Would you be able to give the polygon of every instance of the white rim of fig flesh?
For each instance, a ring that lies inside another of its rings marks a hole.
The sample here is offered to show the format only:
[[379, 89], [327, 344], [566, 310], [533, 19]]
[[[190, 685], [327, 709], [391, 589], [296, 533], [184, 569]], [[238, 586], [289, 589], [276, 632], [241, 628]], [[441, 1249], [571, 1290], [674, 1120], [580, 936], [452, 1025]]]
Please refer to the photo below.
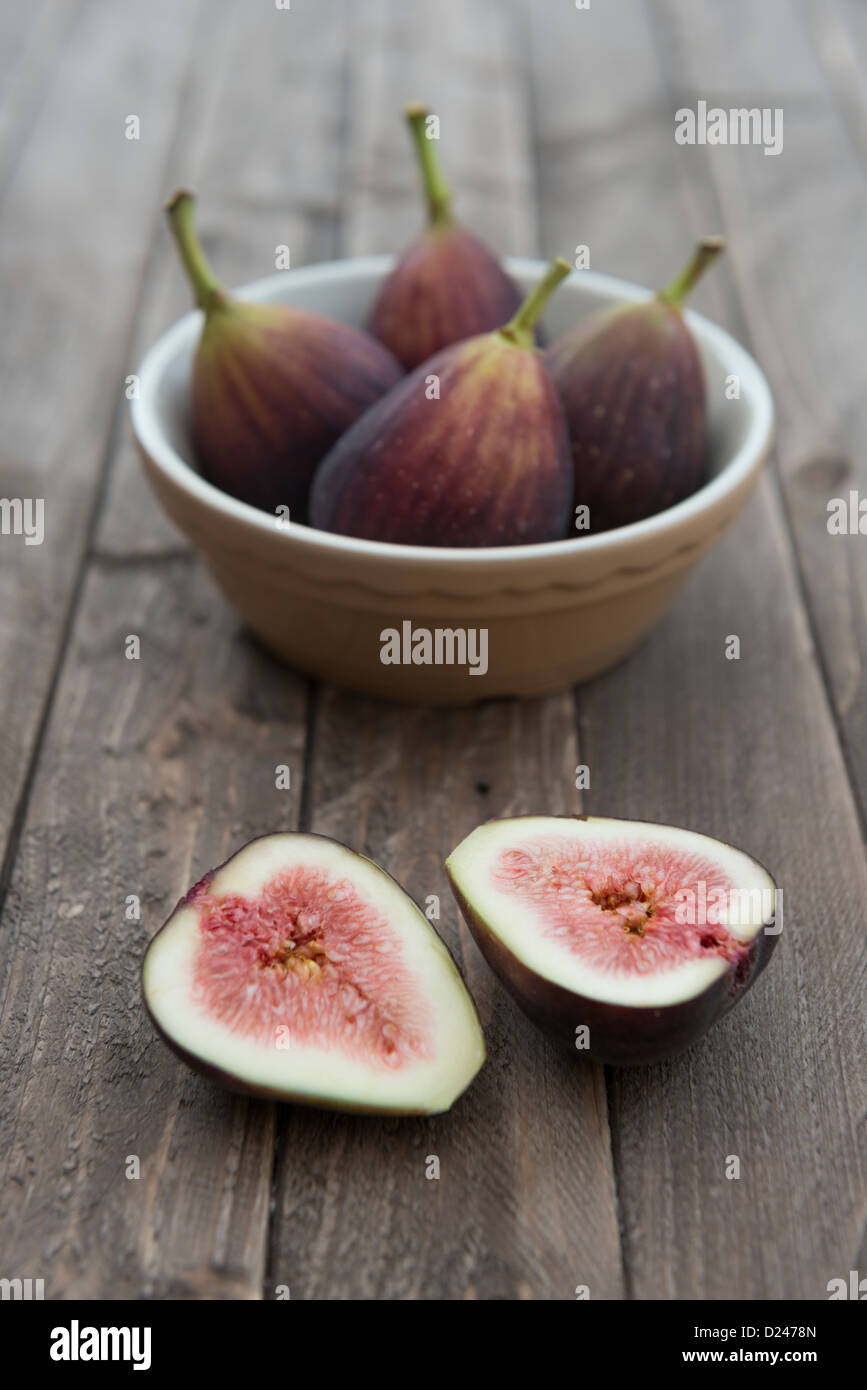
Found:
[[[602, 1002], [644, 1008], [668, 1006], [698, 995], [735, 966], [740, 946], [747, 947], [774, 918], [777, 897], [774, 881], [761, 864], [744, 852], [698, 832], [646, 822], [600, 818], [523, 817], [485, 823], [470, 834], [447, 859], [447, 869], [455, 887], [484, 926], [528, 968], [565, 989]], [[666, 869], [665, 856], [682, 861]], [[607, 883], [606, 867], [618, 869]]]
[[[203, 1065], [224, 1074], [227, 1083], [320, 1105], [406, 1113], [434, 1113], [448, 1109], [476, 1075], [485, 1058], [484, 1040], [474, 1006], [449, 952], [422, 913], [394, 879], [369, 859], [326, 837], [290, 832], [255, 839], [189, 892], [151, 943], [143, 967], [143, 992], [156, 1024], [173, 1043]], [[321, 880], [325, 891], [306, 903], [300, 926], [285, 910], [286, 950], [276, 955], [282, 908], [278, 904], [252, 947], [244, 902], [261, 902], [268, 887], [299, 872]], [[365, 1012], [361, 1027], [376, 1030], [397, 1000], [397, 1021], [382, 1022], [391, 1029], [392, 1064], [360, 1055], [355, 1028], [364, 1009], [382, 1010], [375, 1018]], [[344, 1031], [325, 1046], [295, 1035], [310, 1009]], [[222, 1020], [205, 1009], [202, 980], [219, 996]], [[263, 997], [247, 1017], [241, 1016], [246, 992], [262, 987]], [[233, 945], [232, 905], [241, 902], [239, 934], [241, 961]], [[373, 995], [357, 993], [351, 979], [354, 968], [365, 974]], [[305, 952], [287, 949], [293, 934], [308, 941]], [[309, 932], [312, 910], [317, 913], [314, 933]]]

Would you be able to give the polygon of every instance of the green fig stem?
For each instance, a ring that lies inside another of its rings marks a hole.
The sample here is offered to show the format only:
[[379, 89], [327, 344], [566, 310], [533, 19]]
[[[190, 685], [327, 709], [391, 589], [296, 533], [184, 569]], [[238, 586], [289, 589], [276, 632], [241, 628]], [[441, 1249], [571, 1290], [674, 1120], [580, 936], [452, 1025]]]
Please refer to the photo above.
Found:
[[427, 136], [427, 119], [430, 113], [424, 106], [414, 104], [405, 108], [404, 114], [413, 135], [421, 170], [431, 226], [446, 227], [453, 223], [451, 191], [444, 178], [436, 146], [436, 141]]
[[213, 273], [204, 254], [195, 229], [193, 214], [195, 196], [187, 190], [178, 190], [166, 205], [166, 211], [183, 265], [192, 287], [197, 305], [207, 313], [228, 304], [229, 298]]
[[705, 270], [714, 262], [724, 249], [725, 245], [724, 239], [719, 236], [701, 238], [696, 246], [688, 263], [678, 275], [658, 294], [658, 298], [675, 307], [679, 308]]
[[529, 293], [511, 320], [499, 331], [502, 336], [519, 346], [530, 348], [534, 347], [534, 330], [554, 290], [571, 271], [571, 265], [565, 260], [559, 257], [551, 260], [543, 277]]

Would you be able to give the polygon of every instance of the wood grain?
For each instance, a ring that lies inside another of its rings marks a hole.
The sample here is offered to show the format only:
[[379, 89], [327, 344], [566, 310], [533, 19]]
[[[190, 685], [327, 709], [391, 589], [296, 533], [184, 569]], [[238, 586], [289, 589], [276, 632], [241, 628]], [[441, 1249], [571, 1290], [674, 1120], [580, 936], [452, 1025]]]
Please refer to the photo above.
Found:
[[[867, 405], [862, 388], [864, 251], [862, 229], [867, 218], [867, 189], [864, 182], [867, 106], [860, 73], [867, 47], [863, 7], [792, 4], [779, 0], [756, 7], [740, 1], [731, 5], [700, 7], [693, 24], [676, 5], [662, 5], [656, 30], [673, 101], [692, 100], [704, 90], [719, 105], [741, 104], [780, 107], [784, 116], [783, 153], [768, 158], [752, 146], [685, 149], [685, 165], [708, 183], [732, 237], [731, 267], [736, 280], [743, 329], [767, 369], [779, 412], [777, 466], [798, 572], [823, 675], [860, 809], [862, 828], [867, 825], [867, 506], [862, 533], [837, 535], [828, 533], [828, 507], [833, 498], [867, 497]], [[750, 33], [736, 61], [724, 37], [733, 32]]]
[[[860, 907], [866, 883], [857, 816], [816, 660], [785, 519], [773, 486], [766, 481], [743, 521], [709, 558], [650, 641], [618, 670], [578, 692], [582, 746], [591, 770], [590, 811], [685, 824], [742, 845], [770, 865], [784, 887], [785, 931], [770, 970], [755, 992], [705, 1043], [665, 1067], [608, 1076], [629, 1293], [638, 1298], [822, 1298], [828, 1278], [852, 1266], [864, 1197], [857, 1136], [865, 1101], [858, 1003], [866, 957]], [[661, 249], [671, 263], [696, 233], [719, 228], [730, 236], [730, 263], [739, 266], [766, 222], [730, 223], [712, 196], [695, 150], [682, 151], [672, 140], [673, 112], [709, 89], [676, 84], [683, 73], [706, 72], [723, 39], [670, 6], [678, 37], [660, 25], [658, 7], [633, 6], [624, 14], [595, 9], [590, 32], [583, 15], [537, 24], [535, 51], [542, 192], [566, 185], [570, 157], [573, 186], [582, 187], [581, 238], [599, 251], [596, 268], [622, 268], [629, 250], [631, 277], [659, 284]], [[722, 266], [695, 299], [741, 334], [746, 325]], [[616, 162], [609, 167], [578, 138], [594, 122], [610, 132], [619, 116]], [[573, 236], [574, 220], [568, 208], [542, 197], [547, 235]], [[619, 226], [607, 213], [631, 189], [635, 215]], [[730, 632], [741, 637], [741, 660], [726, 661], [723, 643]], [[552, 51], [573, 96], [568, 105], [549, 65]], [[744, 10], [740, 21], [758, 46], [763, 31]], [[724, 1176], [728, 1155], [741, 1158], [741, 1179]], [[615, 91], [606, 82], [611, 70], [623, 77]], [[753, 149], [742, 158], [772, 163]], [[637, 217], [648, 235], [634, 237]]]
[[[577, 1284], [589, 1284], [593, 1297], [619, 1297], [622, 1281], [602, 1070], [572, 1067], [549, 1048], [497, 987], [457, 918], [442, 871], [443, 858], [480, 819], [535, 809], [578, 810], [574, 781], [577, 753], [570, 696], [534, 703], [498, 703], [463, 711], [390, 708], [325, 690], [317, 710], [310, 782], [310, 828], [339, 838], [377, 859], [421, 901], [433, 893], [441, 899], [440, 929], [463, 965], [486, 1031], [490, 1059], [478, 1079], [449, 1115], [414, 1123], [347, 1120], [290, 1112], [279, 1149], [271, 1274], [303, 1298], [571, 1298]], [[399, 112], [412, 99], [425, 101], [442, 117], [442, 154], [475, 230], [502, 246], [526, 249], [532, 226], [531, 180], [518, 31], [501, 5], [437, 3], [406, 7], [396, 3], [366, 7], [352, 51], [350, 127], [356, 142], [351, 165], [358, 171], [348, 214], [348, 248], [354, 252], [388, 249], [416, 231], [420, 218], [417, 178]], [[440, 1157], [441, 1180], [425, 1179], [426, 1155]], [[465, 184], [485, 194], [483, 199], [464, 198]]]
[[[199, 565], [169, 542], [139, 496], [138, 519], [118, 486], [99, 530], [100, 550], [89, 567], [34, 784], [10, 886], [2, 948], [6, 979], [2, 1031], [13, 1047], [4, 1065], [3, 1110], [7, 1180], [0, 1197], [8, 1254], [20, 1268], [38, 1267], [49, 1297], [260, 1297], [266, 1253], [274, 1130], [274, 1106], [233, 1098], [186, 1073], [155, 1038], [141, 1008], [138, 974], [145, 943], [189, 885], [252, 835], [295, 825], [303, 790], [306, 685], [275, 664], [244, 634]], [[228, 23], [228, 4], [201, 46], [186, 91], [170, 176], [196, 183], [215, 199], [204, 219], [209, 245], [229, 281], [255, 274], [267, 251], [256, 239], [274, 234], [294, 169], [283, 152], [282, 129], [316, 119], [309, 87], [290, 80], [309, 42], [318, 52], [318, 99], [323, 111], [340, 97], [343, 43], [328, 14], [296, 5], [291, 12], [292, 40], [286, 43], [285, 15], [252, 10]], [[261, 202], [232, 204], [238, 130], [269, 130], [275, 156], [270, 166], [272, 214], [264, 234]], [[154, 220], [156, 259], [148, 284], [149, 324], [165, 323], [187, 303], [161, 216]], [[290, 148], [332, 170], [327, 151], [311, 136]], [[166, 193], [160, 169], [147, 190], [148, 208], [158, 210]], [[142, 900], [141, 922], [124, 921], [124, 902], [130, 893]], [[291, 791], [275, 789], [275, 768], [287, 762], [293, 771]], [[124, 660], [126, 634], [141, 638], [141, 660]], [[140, 1181], [123, 1176], [128, 1153], [141, 1159]], [[227, 237], [216, 238], [210, 228], [221, 225], [217, 194], [225, 201]], [[259, 78], [237, 87], [237, 62]]]
[[51, 74], [63, 60], [64, 52], [83, 7], [83, 0], [37, 0], [29, 5], [7, 5], [0, 8], [0, 190], [6, 184], [11, 171], [27, 150], [29, 131], [35, 123], [35, 114], [46, 95]]
[[[41, 106], [12, 93], [8, 110], [24, 155], [12, 168], [4, 190], [0, 247], [0, 373], [5, 384], [0, 409], [0, 491], [4, 497], [44, 499], [46, 536], [42, 545], [26, 545], [21, 535], [0, 536], [0, 702], [5, 713], [0, 743], [0, 843], [5, 848], [16, 816], [79, 581], [113, 417], [122, 398], [121, 363], [134, 316], [137, 291], [153, 223], [153, 192], [174, 126], [177, 96], [194, 33], [195, 8], [156, 0], [146, 27], [133, 24], [122, 6], [89, 4], [54, 55]], [[123, 121], [137, 103], [147, 114], [139, 141], [125, 139]], [[94, 80], [94, 70], [112, 74], [113, 88]]]
[[[585, 1283], [593, 1298], [825, 1298], [827, 1280], [864, 1263], [863, 815], [867, 800], [864, 538], [827, 535], [828, 496], [864, 484], [863, 326], [866, 20], [858, 4], [630, 1], [580, 11], [558, 0], [294, 0], [288, 12], [266, 5], [50, 0], [0, 13], [0, 251], [2, 494], [46, 496], [48, 537], [41, 548], [0, 536], [0, 832], [8, 846], [0, 887], [0, 1215], [8, 1274], [45, 1278], [47, 1297], [272, 1298], [287, 1283], [293, 1299], [566, 1299]], [[698, 231], [723, 230], [730, 250], [694, 301], [752, 347], [770, 377], [780, 415], [778, 457], [743, 520], [708, 559], [651, 639], [626, 664], [573, 695], [452, 710], [391, 706], [308, 685], [274, 663], [248, 636], [148, 494], [131, 447], [122, 383], [150, 342], [190, 302], [159, 209], [174, 185], [195, 186], [206, 248], [228, 284], [270, 273], [277, 244], [289, 243], [293, 263], [401, 247], [421, 223], [418, 179], [398, 112], [406, 100], [426, 100], [442, 118], [442, 151], [465, 220], [502, 251], [569, 255], [586, 242], [593, 267], [653, 285], [666, 280]], [[254, 834], [300, 825], [341, 838], [385, 865], [419, 901], [439, 897], [439, 924], [480, 1007], [490, 1061], [449, 1115], [411, 1122], [335, 1116], [234, 1098], [186, 1072], [155, 1038], [141, 1011], [138, 974], [145, 943], [192, 881]], [[654, 1070], [607, 1071], [561, 1059], [518, 1013], [483, 963], [451, 903], [441, 861], [473, 826], [490, 816], [578, 810], [577, 763], [591, 767], [581, 810], [683, 823], [741, 844], [768, 864], [784, 888], [784, 933], [770, 970], [746, 1002], [689, 1055]], [[785, 153], [674, 145], [674, 111], [699, 99], [785, 108]], [[123, 140], [123, 117], [141, 115], [142, 141]], [[274, 787], [280, 763], [292, 766], [291, 791]], [[741, 637], [740, 661], [724, 659], [728, 634]], [[140, 636], [141, 659], [124, 659], [127, 635]], [[440, 1181], [424, 1176], [429, 1154], [440, 1158]], [[124, 1176], [129, 1155], [141, 1160], [140, 1180]]]

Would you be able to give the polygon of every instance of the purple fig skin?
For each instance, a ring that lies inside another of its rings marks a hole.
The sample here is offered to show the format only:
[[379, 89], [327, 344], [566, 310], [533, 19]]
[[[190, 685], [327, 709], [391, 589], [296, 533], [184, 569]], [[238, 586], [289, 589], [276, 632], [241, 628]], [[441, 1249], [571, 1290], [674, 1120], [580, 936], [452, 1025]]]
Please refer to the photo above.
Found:
[[596, 314], [553, 343], [545, 357], [563, 403], [569, 432], [575, 480], [575, 504], [589, 506], [590, 534], [635, 522], [670, 507], [696, 491], [705, 480], [707, 467], [707, 429], [704, 380], [700, 359], [691, 334], [677, 308], [657, 298], [649, 303]]
[[[460, 890], [446, 864], [446, 874], [457, 905], [483, 957], [525, 1015], [544, 1033], [569, 1050], [571, 1056], [617, 1066], [633, 1066], [657, 1063], [678, 1055], [694, 1045], [743, 997], [768, 964], [778, 937], [760, 930], [736, 973], [734, 967], [701, 993], [677, 1003], [659, 1007], [638, 1007], [595, 1000], [563, 987], [532, 970], [505, 946]], [[588, 1025], [590, 1046], [576, 1049], [576, 1027]]]
[[[572, 505], [572, 475], [565, 421], [554, 387], [539, 353], [493, 332], [447, 348], [398, 384], [341, 438], [322, 463], [313, 482], [310, 506], [310, 524], [325, 530], [372, 540], [433, 547], [508, 546], [561, 539], [566, 533]], [[439, 377], [440, 399], [427, 399], [427, 379]]]
[[268, 512], [288, 505], [291, 521], [304, 521], [309, 488], [316, 466], [339, 437], [404, 374], [391, 354], [365, 332], [314, 313], [284, 305], [243, 303], [229, 298], [208, 312], [191, 373], [192, 439], [205, 477], [228, 494]]
[[368, 322], [369, 332], [389, 349], [406, 370], [412, 370], [448, 346], [498, 328], [515, 314], [523, 297], [491, 251], [477, 237], [456, 223], [432, 226], [409, 245], [380, 290]]

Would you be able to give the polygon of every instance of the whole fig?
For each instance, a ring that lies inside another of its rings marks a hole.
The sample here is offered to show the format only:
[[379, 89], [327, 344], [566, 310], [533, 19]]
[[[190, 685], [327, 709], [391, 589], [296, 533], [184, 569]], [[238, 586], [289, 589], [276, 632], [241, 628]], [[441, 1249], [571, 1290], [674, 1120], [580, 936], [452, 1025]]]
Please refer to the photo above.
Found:
[[314, 527], [357, 537], [419, 546], [460, 547], [503, 546], [560, 539], [566, 535], [572, 499], [572, 479], [565, 422], [555, 387], [533, 342], [533, 329], [552, 291], [571, 267], [558, 259], [505, 328], [447, 347], [400, 382], [340, 439], [317, 470], [311, 493], [310, 520]]
[[241, 301], [227, 294], [212, 274], [192, 225], [193, 194], [180, 190], [166, 207], [182, 260], [205, 320], [193, 364], [190, 391], [192, 438], [204, 476], [224, 492], [267, 511], [288, 506], [291, 521], [304, 521], [309, 488], [315, 467], [338, 437], [403, 374], [399, 365], [388, 350], [362, 330], [295, 306]]
[[587, 318], [552, 344], [545, 357], [562, 400], [569, 432], [575, 483], [575, 505], [588, 508], [589, 530], [594, 533], [636, 522], [677, 503], [695, 491], [705, 479], [707, 466], [707, 428], [704, 379], [698, 351], [682, 313], [683, 300], [702, 272], [724, 249], [721, 238], [701, 240], [689, 264], [671, 284], [647, 302], [604, 310]]
[[408, 371], [451, 344], [499, 327], [516, 312], [522, 296], [495, 256], [482, 241], [459, 224], [453, 215], [451, 192], [444, 181], [433, 138], [429, 138], [427, 127], [429, 113], [422, 106], [409, 106], [405, 114], [415, 140], [425, 188], [430, 225], [405, 250], [379, 292], [369, 319], [369, 331], [386, 345]]

